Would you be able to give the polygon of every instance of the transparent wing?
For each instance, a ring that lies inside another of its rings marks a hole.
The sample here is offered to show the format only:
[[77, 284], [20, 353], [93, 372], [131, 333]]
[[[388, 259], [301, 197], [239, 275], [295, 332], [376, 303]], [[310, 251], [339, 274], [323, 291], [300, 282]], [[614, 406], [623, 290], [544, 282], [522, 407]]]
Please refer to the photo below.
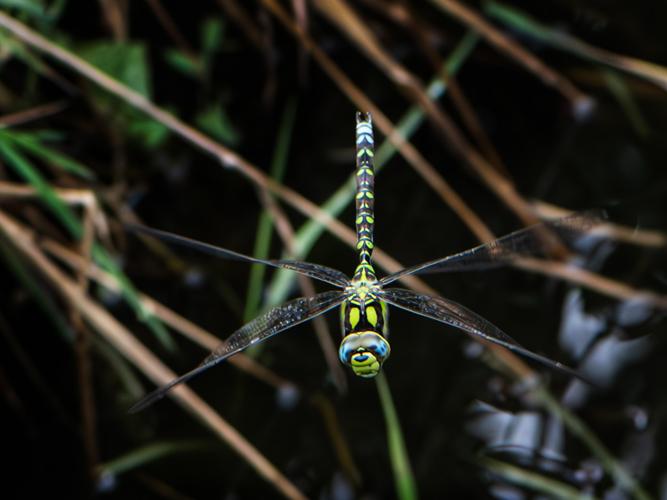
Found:
[[494, 325], [477, 314], [457, 303], [440, 297], [434, 297], [403, 289], [389, 289], [381, 292], [381, 299], [392, 305], [422, 316], [441, 322], [459, 329], [474, 337], [478, 337], [506, 348], [511, 351], [538, 362], [549, 368], [580, 379], [590, 384], [595, 385], [576, 371], [560, 363], [535, 353], [521, 346], [513, 339]]
[[563, 243], [569, 245], [575, 243], [579, 238], [605, 222], [605, 211], [590, 211], [576, 214], [552, 221], [544, 222], [509, 234], [493, 241], [459, 253], [420, 264], [407, 268], [387, 276], [380, 280], [382, 285], [386, 285], [406, 275], [443, 272], [482, 270], [506, 265], [511, 260], [524, 256], [540, 254]]
[[146, 396], [130, 408], [131, 414], [140, 411], [160, 399], [173, 387], [188, 380], [250, 346], [260, 342], [284, 330], [322, 314], [338, 305], [347, 297], [343, 291], [329, 291], [310, 297], [303, 297], [289, 301], [272, 309], [248, 323], [235, 332], [222, 344], [208, 355], [198, 367], [166, 384]]
[[126, 227], [131, 231], [150, 235], [164, 241], [194, 249], [198, 251], [219, 257], [230, 259], [262, 264], [277, 268], [289, 269], [318, 280], [343, 288], [349, 284], [349, 279], [343, 272], [322, 265], [299, 261], [287, 260], [264, 260], [238, 253], [233, 251], [164, 231], [138, 225], [127, 225]]

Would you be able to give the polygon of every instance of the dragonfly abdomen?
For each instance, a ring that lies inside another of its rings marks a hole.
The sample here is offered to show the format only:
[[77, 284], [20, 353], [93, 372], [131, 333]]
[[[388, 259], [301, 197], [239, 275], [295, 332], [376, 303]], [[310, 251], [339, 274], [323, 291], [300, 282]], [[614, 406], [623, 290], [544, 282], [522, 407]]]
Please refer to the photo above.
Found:
[[357, 236], [357, 243], [356, 248], [359, 254], [360, 263], [355, 273], [356, 278], [364, 280], [375, 280], [375, 273], [370, 261], [374, 245], [374, 168], [373, 164], [374, 144], [371, 118], [369, 113], [357, 113], [356, 140], [356, 180], [357, 192], [355, 197], [356, 217], [355, 221]]

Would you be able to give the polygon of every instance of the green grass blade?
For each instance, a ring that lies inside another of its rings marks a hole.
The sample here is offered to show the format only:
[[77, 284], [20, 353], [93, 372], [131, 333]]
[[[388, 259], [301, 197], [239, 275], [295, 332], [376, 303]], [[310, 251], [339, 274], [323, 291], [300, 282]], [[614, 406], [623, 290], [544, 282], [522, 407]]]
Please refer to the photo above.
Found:
[[[58, 195], [41, 174], [14, 146], [5, 136], [0, 135], [0, 154], [11, 167], [27, 182], [33, 187], [42, 201], [65, 227], [74, 239], [80, 239], [83, 231], [80, 221], [72, 210]], [[143, 308], [136, 291], [129, 280], [116, 264], [103, 247], [94, 243], [92, 250], [92, 256], [106, 271], [114, 275], [121, 286], [121, 294], [127, 302], [134, 310], [138, 317], [145, 322], [165, 348], [175, 351], [175, 344], [171, 336], [159, 320], [150, 314]]]
[[619, 75], [617, 71], [609, 69], [602, 69], [603, 79], [609, 90], [616, 99], [631, 125], [632, 125], [638, 135], [643, 138], [647, 138], [650, 133], [650, 129], [640, 110], [638, 105], [623, 77]]
[[56, 193], [33, 165], [21, 154], [15, 148], [11, 141], [8, 141], [6, 136], [0, 134], [0, 154], [6, 161], [19, 175], [35, 189], [39, 197], [44, 203], [49, 208], [75, 239], [80, 239], [82, 232], [82, 228], [78, 219], [66, 203], [62, 201]]
[[558, 402], [542, 385], [536, 391], [536, 395], [542, 405], [552, 414], [558, 417], [572, 434], [578, 437], [597, 458], [619, 487], [626, 491], [639, 500], [648, 500], [652, 498], [643, 488], [639, 482], [628, 473], [625, 469], [605, 447], [593, 432], [573, 413]]
[[116, 476], [128, 471], [141, 467], [147, 464], [168, 456], [184, 452], [197, 451], [207, 448], [214, 449], [210, 444], [204, 441], [163, 441], [144, 446], [102, 464], [98, 468], [99, 473]]
[[73, 343], [75, 335], [57, 305], [45, 291], [42, 285], [29, 269], [11, 245], [7, 243], [4, 237], [0, 239], [0, 255], [4, 260], [9, 270], [11, 270], [21, 285], [33, 298], [54, 326], [56, 330], [67, 343]]
[[89, 181], [95, 179], [95, 175], [88, 167], [54, 150], [43, 145], [40, 139], [36, 134], [26, 133], [19, 133], [8, 130], [0, 130], [0, 133], [7, 139], [11, 141], [25, 151], [40, 159], [80, 178]]
[[384, 372], [381, 371], [375, 379], [387, 429], [387, 439], [394, 480], [398, 498], [402, 500], [413, 500], [418, 498], [417, 488], [412, 471], [398, 417]]
[[511, 464], [497, 460], [488, 458], [483, 458], [479, 460], [481, 465], [491, 472], [507, 481], [532, 490], [545, 494], [550, 498], [566, 500], [593, 500], [593, 496], [583, 494], [575, 488], [569, 485], [548, 477], [546, 477], [533, 471], [526, 470]]
[[[286, 167], [290, 144], [293, 132], [297, 106], [296, 98], [290, 98], [284, 110], [277, 140], [273, 155], [269, 176], [278, 182], [282, 181]], [[244, 313], [245, 322], [252, 320], [259, 313], [264, 277], [266, 273], [265, 265], [252, 265], [250, 272], [249, 285]], [[263, 210], [259, 219], [253, 254], [256, 258], [267, 259], [268, 255], [273, 227], [273, 220], [267, 210]]]
[[[305, 259], [309, 252], [325, 230], [324, 226], [317, 221], [309, 220], [296, 233], [293, 259]], [[455, 75], [470, 55], [478, 42], [478, 36], [473, 32], [469, 32], [463, 38], [445, 62], [443, 69], [446, 75]], [[334, 217], [338, 216], [354, 199], [356, 185], [354, 176], [352, 173], [346, 182], [321, 206], [322, 210]], [[267, 301], [269, 305], [275, 305], [284, 301], [293, 285], [295, 277], [294, 273], [282, 271], [278, 271], [274, 276], [270, 288], [270, 294]], [[416, 131], [424, 121], [424, 112], [417, 106], [412, 106], [399, 121], [396, 127], [402, 137], [409, 139]], [[391, 141], [385, 140], [378, 148], [375, 154], [376, 174], [398, 153]], [[427, 88], [427, 93], [431, 99], [436, 100], [442, 97], [447, 89], [447, 83], [443, 77], [439, 75], [431, 81]]]

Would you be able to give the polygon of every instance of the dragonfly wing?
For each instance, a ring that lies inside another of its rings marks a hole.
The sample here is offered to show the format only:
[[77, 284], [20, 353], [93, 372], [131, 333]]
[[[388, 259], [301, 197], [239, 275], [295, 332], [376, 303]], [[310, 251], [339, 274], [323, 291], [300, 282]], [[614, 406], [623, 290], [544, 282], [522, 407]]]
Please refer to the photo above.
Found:
[[349, 284], [349, 278], [342, 272], [326, 266], [305, 262], [289, 260], [264, 260], [238, 253], [230, 250], [164, 231], [139, 225], [127, 225], [126, 227], [131, 231], [150, 235], [164, 241], [186, 247], [215, 256], [230, 259], [261, 264], [277, 268], [289, 269], [332, 285], [344, 288]]
[[231, 335], [228, 339], [208, 355], [198, 367], [166, 384], [146, 396], [130, 408], [131, 414], [140, 411], [163, 397], [171, 388], [190, 379], [250, 346], [263, 341], [272, 336], [300, 323], [304, 322], [324, 313], [340, 304], [347, 297], [343, 291], [329, 291], [310, 297], [303, 297], [289, 301], [280, 306], [274, 308], [243, 326]]
[[595, 385], [576, 371], [560, 363], [535, 353], [521, 346], [511, 337], [490, 322], [456, 302], [439, 297], [430, 296], [403, 289], [388, 289], [381, 292], [381, 299], [392, 305], [422, 316], [441, 322], [459, 329], [474, 337], [480, 338], [503, 347], [552, 369], [580, 379], [592, 385]]
[[605, 211], [593, 211], [578, 213], [555, 220], [541, 223], [509, 234], [493, 241], [459, 253], [420, 264], [407, 268], [387, 276], [380, 280], [382, 285], [386, 285], [400, 278], [408, 275], [441, 272], [481, 270], [502, 266], [519, 257], [540, 254], [561, 243], [572, 244], [579, 238], [599, 226], [605, 223]]

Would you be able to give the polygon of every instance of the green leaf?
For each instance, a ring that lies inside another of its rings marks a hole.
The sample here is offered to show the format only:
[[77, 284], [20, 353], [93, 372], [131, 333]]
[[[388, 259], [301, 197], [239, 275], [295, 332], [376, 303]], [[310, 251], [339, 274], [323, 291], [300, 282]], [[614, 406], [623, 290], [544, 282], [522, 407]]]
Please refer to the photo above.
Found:
[[209, 18], [204, 21], [201, 31], [201, 48], [207, 58], [221, 49], [224, 33], [224, 22], [219, 18]]
[[0, 0], [0, 8], [15, 9], [36, 19], [42, 20], [46, 20], [49, 18], [43, 1], [39, 0]]
[[150, 73], [144, 44], [137, 42], [126, 42], [120, 43], [103, 40], [86, 44], [77, 51], [80, 56], [104, 72], [146, 97], [150, 99], [151, 93]]
[[144, 147], [148, 149], [154, 150], [162, 146], [169, 136], [170, 131], [166, 126], [148, 117], [136, 113], [132, 113], [128, 119], [129, 123], [127, 124], [125, 129], [128, 134], [137, 140], [141, 142]]
[[164, 51], [164, 58], [168, 64], [177, 71], [191, 78], [200, 79], [202, 72], [202, 66], [199, 61], [192, 58], [182, 51], [178, 49], [169, 48]]
[[197, 125], [204, 131], [216, 139], [221, 141], [227, 145], [234, 146], [238, 144], [240, 138], [239, 134], [224, 110], [221, 102], [218, 101], [201, 112], [196, 118]]

